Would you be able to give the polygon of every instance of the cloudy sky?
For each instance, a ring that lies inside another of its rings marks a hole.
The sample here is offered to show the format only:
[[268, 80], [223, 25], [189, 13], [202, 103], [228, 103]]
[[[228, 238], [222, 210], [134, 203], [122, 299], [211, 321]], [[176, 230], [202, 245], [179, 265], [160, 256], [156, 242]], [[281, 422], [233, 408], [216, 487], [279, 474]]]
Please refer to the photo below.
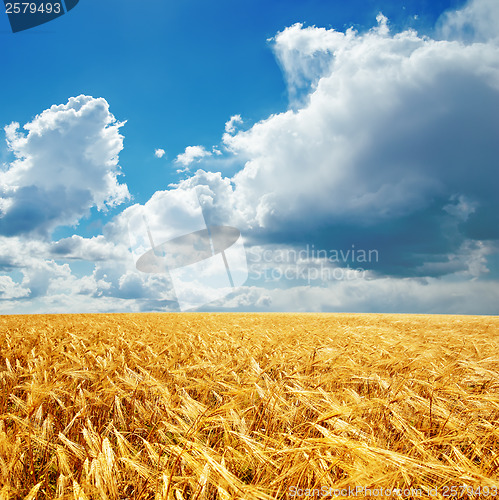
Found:
[[495, 0], [441, 0], [267, 1], [201, 0], [137, 2], [82, 0], [72, 11], [47, 24], [12, 34], [6, 14], [0, 14], [1, 72], [0, 121], [0, 314], [31, 313], [177, 311], [181, 310], [442, 313], [499, 314], [499, 3]]

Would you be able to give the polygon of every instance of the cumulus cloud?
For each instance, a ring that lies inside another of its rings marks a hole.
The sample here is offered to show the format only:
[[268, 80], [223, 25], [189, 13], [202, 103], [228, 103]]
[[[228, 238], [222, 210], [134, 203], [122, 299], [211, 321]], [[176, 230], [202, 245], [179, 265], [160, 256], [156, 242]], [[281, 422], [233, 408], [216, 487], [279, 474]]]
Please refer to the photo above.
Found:
[[199, 171], [183, 185], [205, 184], [211, 192], [219, 191], [219, 218], [228, 213], [234, 224], [266, 242], [314, 243], [325, 248], [346, 248], [353, 243], [364, 248], [377, 248], [383, 256], [384, 271], [389, 274], [416, 275], [430, 268], [443, 270], [451, 255], [458, 255], [461, 263], [469, 259], [477, 241], [491, 242], [499, 239], [499, 201], [496, 194], [499, 118], [499, 49], [494, 43], [464, 43], [424, 38], [411, 30], [390, 35], [386, 18], [380, 14], [377, 27], [363, 34], [296, 25], [286, 29], [274, 38], [275, 49], [290, 85], [296, 87], [308, 85], [307, 98], [298, 108], [274, 115], [246, 130], [224, 135], [225, 147], [245, 161], [244, 167], [230, 180], [218, 179], [216, 191], [213, 177]]
[[385, 313], [442, 314], [497, 314], [497, 305], [499, 301], [499, 288], [496, 282], [479, 281], [467, 282], [430, 278], [420, 279], [398, 278], [380, 278], [375, 280], [339, 281], [331, 283], [326, 286], [298, 286], [285, 289], [276, 287], [271, 289], [247, 286], [240, 289], [227, 300], [210, 305], [215, 310], [238, 310], [267, 312], [271, 311], [318, 312]]
[[18, 299], [27, 297], [31, 293], [30, 289], [26, 288], [19, 284], [14, 282], [10, 276], [0, 276], [0, 301], [7, 300]]
[[65, 238], [52, 242], [28, 239], [22, 236], [12, 237], [0, 236], [0, 272], [10, 273], [14, 270], [24, 270], [37, 267], [42, 262], [49, 260], [59, 260], [95, 262], [108, 261], [124, 261], [129, 259], [128, 241], [111, 240], [101, 235], [90, 238], [84, 238], [78, 235], [74, 235], [69, 238]]
[[[492, 255], [498, 255], [499, 202], [496, 195], [499, 117], [494, 110], [499, 109], [499, 49], [495, 43], [467, 43], [423, 37], [412, 30], [391, 34], [387, 18], [379, 13], [376, 27], [361, 35], [350, 28], [345, 33], [297, 24], [277, 34], [271, 42], [283, 70], [290, 93], [290, 109], [261, 121], [245, 131], [236, 129], [241, 117], [234, 115], [226, 124], [222, 142], [226, 151], [244, 163], [242, 169], [229, 179], [219, 172], [199, 171], [165, 191], [157, 192], [145, 207], [135, 206], [127, 210], [128, 214], [143, 211], [167, 214], [167, 221], [178, 220], [183, 227], [186, 214], [172, 215], [194, 192], [208, 224], [230, 224], [242, 229], [249, 244], [285, 245], [298, 251], [311, 243], [320, 249], [344, 251], [352, 247], [377, 252], [378, 260], [364, 263], [367, 278], [335, 285], [336, 300], [325, 290], [305, 291], [300, 278], [280, 283], [274, 291], [260, 279], [234, 308], [244, 308], [251, 304], [293, 310], [302, 293], [313, 298], [302, 302], [307, 309], [320, 294], [324, 310], [356, 309], [373, 310], [423, 310], [431, 305], [422, 295], [450, 294], [448, 301], [438, 300], [435, 307], [448, 312], [491, 312], [493, 301], [473, 301], [469, 309], [462, 306], [472, 293], [487, 293], [497, 284]], [[177, 162], [186, 166], [211, 153], [196, 145], [177, 158]], [[290, 269], [289, 263], [270, 262], [259, 269], [284, 272]], [[475, 0], [468, 5], [475, 14], [488, 2]], [[301, 262], [297, 271], [314, 269], [318, 262]], [[171, 228], [171, 223], [159, 218], [156, 225]], [[394, 300], [401, 293], [407, 294], [407, 300]], [[341, 263], [327, 267], [342, 269]]]
[[125, 260], [128, 256], [127, 249], [125, 245], [116, 244], [108, 240], [102, 235], [90, 238], [84, 238], [78, 235], [73, 235], [72, 237], [59, 240], [51, 244], [48, 250], [51, 256], [55, 258], [61, 258], [65, 259], [89, 261], [94, 262], [112, 260]]
[[[144, 205], [136, 204], [129, 207], [116, 217], [106, 228], [108, 235], [116, 242], [127, 242], [129, 237], [140, 242], [141, 247], [144, 252], [146, 247], [151, 248], [151, 239], [157, 245], [174, 238], [196, 231], [204, 229], [206, 225], [199, 201], [197, 189], [175, 189], [155, 192], [153, 196]], [[132, 241], [132, 247], [136, 246]]]
[[[390, 37], [378, 31], [357, 35], [295, 25], [276, 38], [280, 53], [285, 55], [292, 74], [300, 63], [292, 64], [297, 46], [304, 45], [306, 54], [312, 41], [328, 50], [330, 71], [320, 78], [306, 105], [297, 110], [276, 115], [232, 136], [223, 136], [230, 150], [249, 160], [234, 178], [236, 204], [253, 211], [250, 225], [269, 228], [287, 225], [293, 220], [317, 227], [325, 223], [344, 222], [361, 226], [377, 224], [424, 210], [437, 200], [446, 205], [453, 196], [466, 196], [470, 201], [496, 205], [494, 192], [487, 181], [496, 174], [495, 160], [499, 151], [497, 140], [499, 95], [498, 88], [499, 53], [496, 47], [476, 44], [466, 46], [453, 42], [438, 42], [420, 37], [410, 30]], [[302, 64], [300, 71], [309, 71]]]
[[156, 149], [155, 152], [155, 156], [160, 159], [164, 157], [166, 153], [164, 149]]
[[[130, 278], [127, 274], [127, 268], [121, 262], [121, 267], [116, 263], [98, 263], [93, 273], [78, 277], [67, 264], [58, 264], [53, 261], [47, 261], [28, 269], [23, 269], [23, 279], [15, 280], [8, 276], [0, 276], [0, 308], [3, 314], [12, 313], [66, 313], [70, 312], [81, 313], [112, 312], [139, 312], [152, 309], [161, 310], [168, 310], [168, 301], [161, 299], [168, 287], [163, 283], [155, 287], [154, 282], [161, 282], [156, 276], [155, 280], [137, 274], [137, 280], [143, 283], [140, 293], [130, 287]], [[119, 268], [118, 277], [108, 272], [114, 268]]]
[[[276, 261], [260, 262], [252, 270], [278, 273], [297, 269], [297, 277], [266, 281], [264, 273], [227, 299], [211, 306], [224, 309], [452, 313], [497, 314], [498, 295], [499, 203], [497, 196], [497, 159], [499, 155], [499, 45], [496, 37], [497, 1], [472, 0], [460, 10], [446, 13], [439, 22], [440, 37], [430, 38], [411, 30], [393, 34], [388, 20], [380, 13], [373, 29], [361, 34], [350, 28], [344, 32], [295, 24], [274, 36], [272, 46], [286, 79], [290, 97], [289, 109], [266, 118], [245, 130], [237, 129], [241, 117], [234, 115], [225, 125], [222, 141], [223, 159], [201, 146], [190, 146], [174, 161], [186, 171], [195, 163], [213, 154], [212, 165], [236, 158], [242, 168], [232, 177], [201, 170], [163, 191], [156, 192], [146, 204], [129, 207], [104, 228], [104, 239], [67, 238], [47, 247], [48, 255], [81, 259], [90, 254], [97, 262], [93, 275], [78, 279], [56, 263], [37, 268], [34, 261], [22, 282], [3, 280], [6, 296], [21, 294], [64, 296], [64, 279], [75, 293], [121, 308], [129, 301], [131, 310], [171, 310], [176, 302], [167, 274], [138, 272], [119, 250], [129, 245], [143, 251], [151, 247], [150, 234], [143, 228], [145, 214], [153, 240], [165, 241], [208, 224], [229, 224], [241, 229], [251, 250], [280, 246], [297, 251], [310, 244], [319, 249], [345, 251], [352, 248], [377, 251], [378, 260], [361, 264], [366, 273], [352, 279], [304, 280], [303, 275], [323, 264], [327, 270], [348, 269], [348, 263], [321, 262], [320, 257], [294, 263]], [[13, 189], [0, 198], [3, 221], [19, 200], [39, 199], [31, 193]], [[43, 213], [58, 223], [72, 218], [50, 206], [52, 191], [47, 194]], [[21, 174], [31, 167], [30, 156], [20, 154], [8, 169]], [[13, 124], [6, 133], [19, 152], [24, 148], [23, 138]], [[0, 254], [0, 264], [8, 271], [19, 262], [8, 252]], [[32, 251], [18, 250], [27, 259], [33, 258]], [[141, 237], [128, 241], [129, 231]], [[111, 121], [105, 128], [115, 128], [119, 125]], [[24, 219], [18, 214], [17, 229]]]
[[225, 132], [229, 134], [233, 134], [236, 130], [238, 124], [242, 124], [243, 122], [241, 115], [238, 114], [231, 117], [229, 121], [226, 122], [225, 127]]
[[[84, 294], [87, 298], [87, 304], [97, 304], [101, 299], [108, 310], [113, 310], [109, 307], [114, 303], [114, 311], [132, 312], [155, 311], [178, 311], [178, 306], [173, 288], [168, 274], [142, 273], [136, 270], [131, 259], [128, 261], [109, 261], [97, 263], [91, 276], [85, 276], [90, 292]], [[81, 280], [76, 283], [80, 284]]]
[[471, 0], [462, 9], [448, 11], [442, 15], [439, 21], [438, 30], [441, 37], [448, 40], [453, 39], [469, 42], [499, 42], [499, 3], [495, 0]]
[[21, 268], [28, 267], [39, 260], [48, 257], [48, 251], [49, 243], [43, 241], [29, 240], [19, 237], [8, 237], [0, 236], [0, 272], [10, 272], [16, 269]]
[[354, 29], [349, 29], [345, 34], [333, 30], [329, 30], [325, 28], [311, 27], [304, 28], [302, 23], [297, 23], [279, 33], [273, 38], [269, 40], [272, 44], [273, 50], [284, 76], [292, 102], [296, 99], [300, 91], [304, 91], [304, 95], [308, 96], [311, 89], [316, 86], [321, 77], [330, 72], [333, 60], [332, 55], [339, 45], [348, 43], [355, 35]]
[[109, 111], [108, 103], [104, 100], [82, 95], [71, 99], [66, 104], [54, 105], [23, 126], [24, 133], [17, 122], [5, 127], [7, 144], [16, 159], [0, 170], [0, 234], [11, 236], [22, 234], [47, 237], [57, 226], [74, 225], [94, 207], [104, 211], [129, 199], [127, 186], [118, 182], [119, 175], [118, 156], [123, 147], [123, 136], [118, 132], [123, 123], [118, 122]]
[[[171, 309], [175, 310], [174, 298], [169, 300], [170, 288], [167, 277], [160, 275], [147, 275], [136, 270], [127, 245], [119, 243], [115, 244], [101, 236], [85, 238], [76, 235], [55, 242], [31, 241], [18, 237], [0, 237], [0, 268], [3, 274], [0, 278], [0, 310], [4, 313], [37, 313], [143, 311], [156, 307], [166, 311], [171, 303]], [[83, 276], [78, 270], [85, 261]], [[77, 264], [75, 270], [71, 267], [73, 263]]]
[[186, 171], [191, 164], [204, 158], [212, 155], [212, 153], [208, 151], [202, 146], [188, 146], [183, 153], [178, 155], [175, 162], [183, 166]]

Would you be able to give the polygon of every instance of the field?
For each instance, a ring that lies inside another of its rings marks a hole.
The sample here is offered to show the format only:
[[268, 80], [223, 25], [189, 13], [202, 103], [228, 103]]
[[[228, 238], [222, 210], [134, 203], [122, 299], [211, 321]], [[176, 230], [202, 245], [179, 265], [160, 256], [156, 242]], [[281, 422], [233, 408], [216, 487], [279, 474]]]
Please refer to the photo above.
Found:
[[327, 498], [499, 498], [499, 317], [313, 314], [119, 314], [99, 315], [0, 316], [0, 500], [13, 499], [142, 499], [161, 500]]

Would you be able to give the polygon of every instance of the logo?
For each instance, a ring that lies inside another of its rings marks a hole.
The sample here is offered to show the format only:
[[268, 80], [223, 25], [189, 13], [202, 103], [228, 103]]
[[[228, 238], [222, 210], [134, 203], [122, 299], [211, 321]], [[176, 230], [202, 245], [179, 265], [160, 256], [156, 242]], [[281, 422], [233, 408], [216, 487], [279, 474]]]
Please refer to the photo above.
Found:
[[181, 312], [191, 310], [223, 298], [245, 283], [248, 277], [248, 269], [246, 255], [240, 231], [233, 226], [208, 225], [205, 220], [198, 196], [194, 191], [182, 193], [182, 199], [165, 199], [153, 205], [134, 206], [128, 216], [128, 229], [131, 249], [136, 269], [144, 273], [156, 273], [169, 275]]
[[63, 15], [71, 10], [78, 4], [79, 0], [32, 0], [28, 2], [21, 2], [4, 0], [5, 11], [9, 19], [12, 31], [14, 33], [26, 30], [40, 25], [53, 20]]

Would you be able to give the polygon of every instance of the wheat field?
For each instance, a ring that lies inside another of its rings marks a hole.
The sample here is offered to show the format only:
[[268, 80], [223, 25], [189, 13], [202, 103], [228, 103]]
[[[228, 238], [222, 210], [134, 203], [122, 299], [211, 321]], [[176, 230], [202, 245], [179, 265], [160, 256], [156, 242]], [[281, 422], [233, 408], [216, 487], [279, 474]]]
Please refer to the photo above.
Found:
[[142, 499], [161, 500], [327, 498], [420, 498], [483, 498], [499, 498], [499, 394], [499, 317], [318, 314], [190, 314], [133, 314], [0, 316], [0, 500], [13, 499]]

